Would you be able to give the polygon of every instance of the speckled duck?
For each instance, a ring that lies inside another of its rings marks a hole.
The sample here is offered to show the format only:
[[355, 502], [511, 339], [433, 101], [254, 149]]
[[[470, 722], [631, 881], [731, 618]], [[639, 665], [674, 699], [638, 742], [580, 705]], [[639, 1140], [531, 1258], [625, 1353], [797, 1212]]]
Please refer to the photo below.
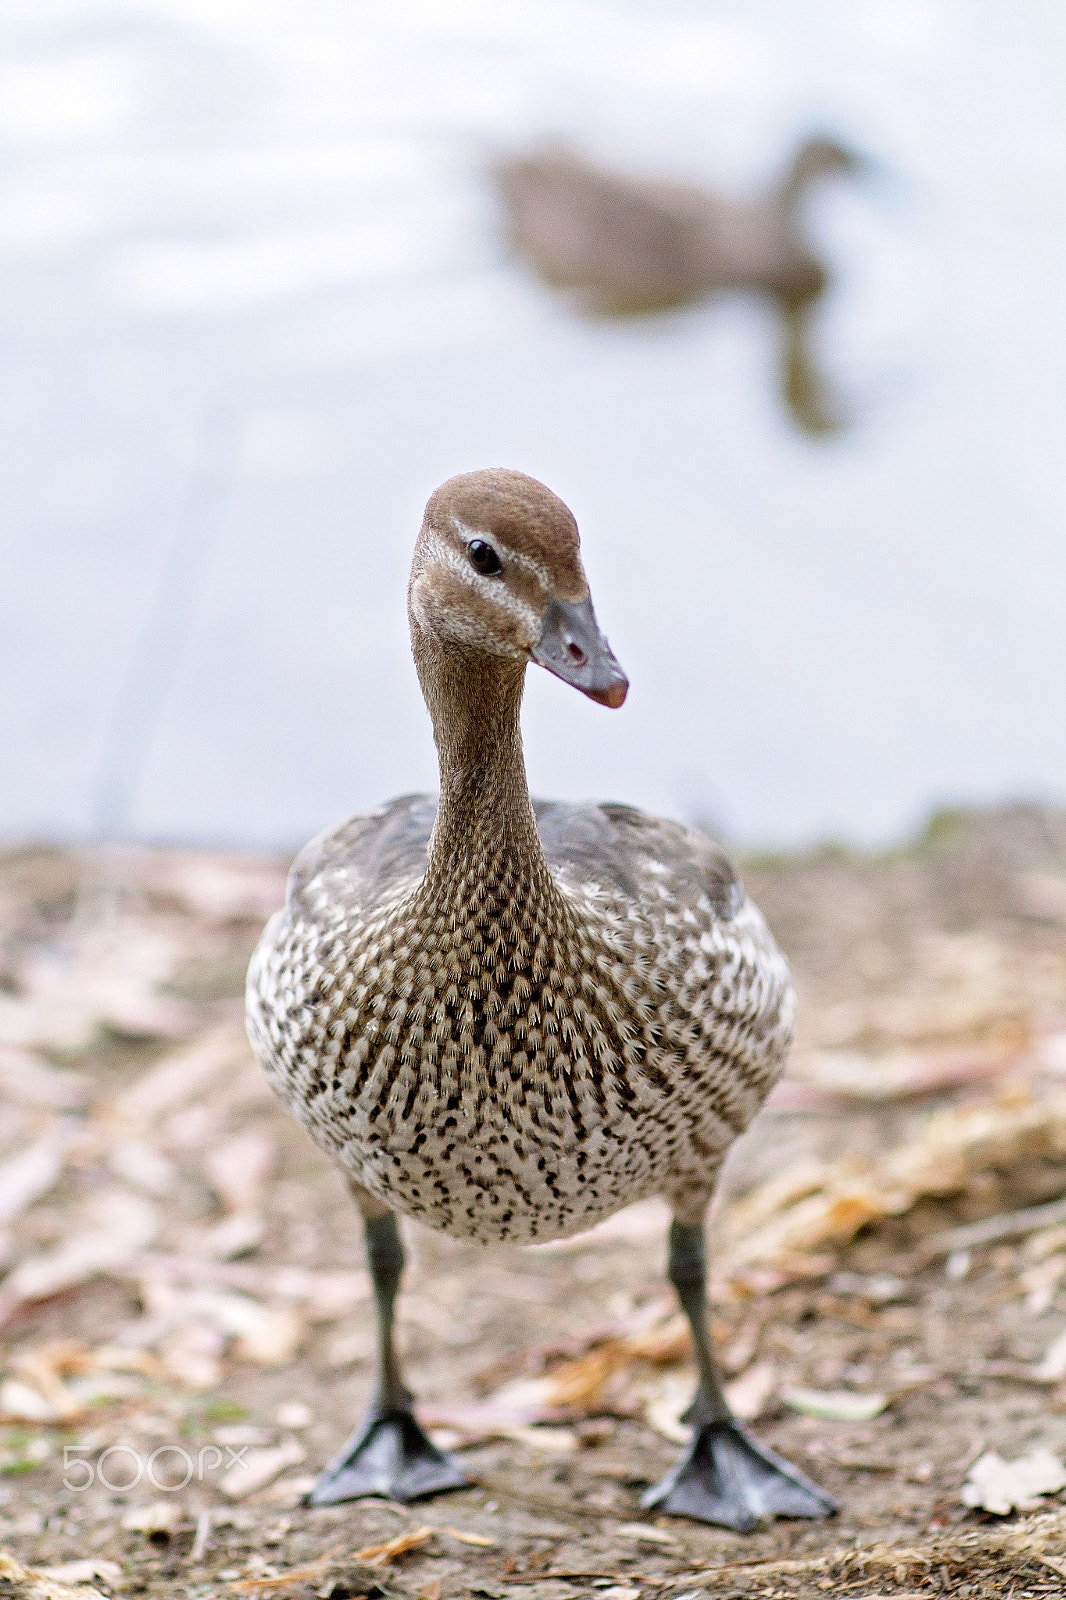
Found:
[[835, 432], [843, 422], [814, 360], [815, 313], [831, 279], [827, 263], [808, 237], [801, 204], [808, 190], [824, 178], [873, 172], [870, 161], [831, 138], [809, 137], [798, 146], [786, 170], [767, 193], [732, 197], [691, 184], [642, 178], [598, 166], [564, 145], [552, 143], [497, 164], [493, 172], [516, 252], [549, 286], [566, 292], [586, 314], [628, 317], [660, 312], [724, 292], [749, 291], [769, 301], [778, 314], [782, 340], [781, 388], [794, 420], [809, 433]]
[[572, 513], [542, 483], [501, 468], [453, 477], [431, 496], [414, 554], [408, 597], [413, 653], [440, 755], [441, 797], [407, 796], [353, 819], [307, 846], [293, 866], [286, 907], [268, 923], [248, 976], [249, 1035], [271, 1083], [292, 1112], [344, 1171], [362, 1215], [381, 1335], [378, 1389], [366, 1420], [318, 1481], [310, 1499], [319, 1505], [377, 1493], [408, 1500], [464, 1485], [462, 1469], [429, 1441], [416, 1422], [393, 1342], [393, 1309], [404, 1261], [397, 1212], [457, 1237], [519, 1244], [569, 1236], [642, 1197], [663, 1195], [673, 1208], [668, 1271], [692, 1326], [699, 1373], [690, 1449], [645, 1504], [744, 1530], [771, 1515], [824, 1516], [834, 1503], [795, 1469], [756, 1441], [731, 1415], [721, 1392], [707, 1330], [703, 1220], [723, 1157], [779, 1076], [790, 1044], [794, 999], [786, 965], [725, 855], [705, 835], [625, 806], [530, 802], [519, 729], [525, 667], [533, 660], [603, 705], [620, 707], [629, 686], [595, 619]]

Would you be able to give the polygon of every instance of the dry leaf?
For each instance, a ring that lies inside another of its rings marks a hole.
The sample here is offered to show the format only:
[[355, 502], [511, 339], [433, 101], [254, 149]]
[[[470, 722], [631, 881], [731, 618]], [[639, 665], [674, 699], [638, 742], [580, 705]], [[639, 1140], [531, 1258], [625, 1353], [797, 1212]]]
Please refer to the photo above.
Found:
[[878, 1051], [903, 1045], [930, 1046], [942, 1041], [967, 1042], [1027, 1031], [1027, 989], [1018, 956], [1004, 946], [1000, 939], [980, 929], [958, 934], [924, 932], [916, 941], [916, 976], [901, 990], [867, 992], [831, 1005], [805, 1019], [805, 1031], [817, 1046], [828, 1048], [871, 1048]]
[[88, 1371], [111, 1371], [137, 1373], [154, 1378], [161, 1376], [161, 1364], [155, 1357], [146, 1351], [136, 1348], [128, 1348], [118, 1344], [105, 1344], [92, 1349], [87, 1349], [85, 1355], [85, 1365], [77, 1370]]
[[138, 1506], [125, 1513], [120, 1524], [128, 1531], [139, 1532], [149, 1537], [159, 1534], [172, 1534], [178, 1527], [182, 1519], [182, 1507], [173, 1500], [153, 1502], [145, 1506]]
[[265, 1217], [256, 1212], [234, 1212], [206, 1231], [192, 1247], [204, 1255], [220, 1261], [232, 1260], [254, 1252], [262, 1242], [266, 1229]]
[[1058, 1225], [1044, 1228], [1030, 1236], [1026, 1241], [1023, 1252], [1027, 1259], [1038, 1262], [1066, 1249], [1066, 1222]]
[[272, 1297], [301, 1303], [308, 1320], [315, 1323], [337, 1321], [347, 1317], [371, 1298], [372, 1290], [369, 1274], [365, 1271], [314, 1270], [292, 1267], [281, 1267], [270, 1272], [265, 1280], [265, 1289]]
[[1057, 1383], [1066, 1377], [1066, 1329], [1052, 1341], [1045, 1354], [1043, 1359], [1034, 1370], [1034, 1375], [1040, 1382]]
[[671, 1373], [660, 1378], [646, 1394], [643, 1407], [644, 1417], [649, 1426], [663, 1437], [676, 1444], [688, 1444], [692, 1436], [692, 1429], [679, 1418], [691, 1402], [694, 1384], [691, 1377], [685, 1374]]
[[0, 1579], [10, 1600], [103, 1600], [103, 1596], [96, 1589], [81, 1583], [76, 1587], [39, 1569], [28, 1568], [5, 1551], [0, 1551]]
[[1066, 1030], [1045, 1035], [1037, 1040], [1033, 1055], [1033, 1064], [1037, 1070], [1060, 1077], [1066, 1075]]
[[314, 1421], [314, 1414], [310, 1406], [299, 1400], [281, 1402], [275, 1413], [275, 1419], [278, 1426], [287, 1429], [294, 1429], [298, 1430], [310, 1426]]
[[962, 1503], [972, 1507], [978, 1507], [1000, 1515], [1007, 1515], [1013, 1510], [1029, 1510], [1038, 1506], [1042, 1496], [1056, 1492], [1066, 1486], [1066, 1473], [1062, 1461], [1045, 1448], [1039, 1448], [1014, 1461], [1005, 1461], [995, 1450], [985, 1452], [972, 1466], [961, 1492]]
[[538, 1451], [554, 1455], [571, 1454], [579, 1449], [581, 1442], [577, 1434], [570, 1429], [552, 1426], [527, 1426], [515, 1425], [508, 1428], [501, 1428], [496, 1431], [496, 1436], [508, 1439]]
[[266, 1185], [272, 1173], [276, 1157], [276, 1144], [272, 1135], [262, 1128], [251, 1128], [210, 1151], [203, 1162], [206, 1175], [229, 1212], [255, 1212], [260, 1208]]
[[492, 1437], [499, 1430], [528, 1425], [548, 1413], [546, 1398], [550, 1382], [548, 1378], [514, 1380], [483, 1401], [451, 1404], [424, 1402], [420, 1407], [420, 1415], [427, 1426], [457, 1429], [461, 1433], [477, 1434], [481, 1437]]
[[491, 1547], [495, 1545], [497, 1541], [490, 1537], [469, 1532], [446, 1526], [442, 1531], [449, 1536], [463, 1543], [474, 1546]]
[[973, 1105], [933, 1113], [914, 1136], [881, 1155], [865, 1160], [850, 1156], [833, 1161], [808, 1158], [725, 1209], [717, 1223], [721, 1241], [717, 1254], [716, 1283], [727, 1293], [732, 1283], [743, 1287], [754, 1266], [777, 1269], [780, 1284], [811, 1269], [812, 1252], [847, 1242], [865, 1223], [904, 1213], [923, 1195], [947, 1195], [964, 1190], [973, 1174], [991, 1167], [1012, 1167], [1038, 1156], [1059, 1160], [1066, 1151], [1066, 1095], [1059, 1091], [1038, 1101], [1026, 1092], [1008, 1094]]
[[629, 1349], [622, 1340], [609, 1340], [580, 1359], [563, 1364], [555, 1369], [549, 1380], [544, 1403], [549, 1410], [562, 1410], [585, 1413], [595, 1410], [601, 1402], [607, 1381], [617, 1371], [631, 1360]]
[[1024, 1269], [1019, 1276], [1019, 1282], [1026, 1295], [1025, 1308], [1028, 1317], [1038, 1317], [1051, 1306], [1060, 1282], [1066, 1270], [1066, 1253], [1051, 1256]]
[[20, 1376], [7, 1379], [0, 1387], [0, 1412], [33, 1421], [52, 1422], [73, 1419], [84, 1410], [88, 1401], [84, 1391], [75, 1391], [62, 1378], [89, 1371], [89, 1355], [84, 1347], [72, 1341], [57, 1341], [46, 1345], [18, 1351], [12, 1358], [12, 1368]]
[[776, 1389], [778, 1380], [778, 1370], [771, 1361], [755, 1362], [742, 1374], [724, 1386], [724, 1396], [733, 1414], [743, 1421], [755, 1421], [761, 1416]]
[[272, 1429], [245, 1423], [218, 1426], [212, 1431], [215, 1442], [224, 1446], [262, 1446], [270, 1444], [274, 1438]]
[[59, 1111], [81, 1109], [87, 1102], [90, 1092], [90, 1079], [71, 1070], [56, 1068], [36, 1052], [0, 1044], [0, 1090], [6, 1099], [25, 1106]]
[[113, 1585], [122, 1578], [122, 1567], [116, 1562], [100, 1558], [86, 1558], [69, 1562], [59, 1566], [51, 1566], [39, 1569], [44, 1576], [75, 1585], [89, 1583], [95, 1576]]
[[51, 1189], [62, 1173], [67, 1155], [80, 1138], [80, 1125], [74, 1121], [65, 1119], [57, 1123], [38, 1141], [0, 1165], [0, 1225], [7, 1225]]
[[511, 1429], [535, 1422], [593, 1414], [605, 1404], [609, 1385], [613, 1405], [621, 1400], [614, 1380], [643, 1362], [663, 1367], [690, 1359], [693, 1350], [687, 1319], [673, 1311], [663, 1319], [661, 1306], [653, 1304], [629, 1321], [638, 1324], [634, 1332], [598, 1338], [586, 1355], [556, 1365], [547, 1379], [521, 1380], [506, 1385], [487, 1401], [476, 1419], [467, 1407], [462, 1419], [455, 1408], [437, 1409], [436, 1419], [460, 1428], [481, 1425], [482, 1429], [493, 1419]]
[[290, 1298], [303, 1301], [306, 1318], [313, 1323], [336, 1321], [348, 1316], [371, 1296], [370, 1278], [366, 1271], [337, 1271], [282, 1268], [272, 1275], [269, 1281], [271, 1293], [279, 1298]]
[[235, 1345], [236, 1354], [260, 1365], [278, 1367], [288, 1365], [300, 1347], [305, 1331], [305, 1324], [297, 1310], [290, 1306], [263, 1307], [260, 1315], [240, 1332]]
[[220, 1359], [225, 1351], [226, 1335], [218, 1327], [203, 1321], [194, 1320], [184, 1324], [158, 1343], [159, 1358], [167, 1373], [192, 1390], [201, 1392], [216, 1388], [221, 1380]]
[[210, 924], [249, 919], [256, 921], [264, 919], [284, 902], [286, 874], [279, 863], [182, 850], [153, 852], [139, 868], [138, 877], [142, 886], [155, 893], [173, 897], [181, 902], [186, 911]]
[[305, 1450], [295, 1439], [290, 1439], [274, 1447], [246, 1451], [242, 1459], [227, 1470], [220, 1482], [221, 1491], [231, 1500], [243, 1499], [270, 1483], [288, 1467], [302, 1462], [305, 1458]]
[[275, 1505], [284, 1508], [294, 1508], [303, 1504], [318, 1480], [317, 1474], [297, 1474], [296, 1476], [282, 1478], [256, 1493], [251, 1503]]
[[824, 1420], [856, 1423], [870, 1420], [883, 1412], [889, 1404], [889, 1398], [885, 1394], [844, 1391], [819, 1391], [797, 1387], [785, 1386], [780, 1389], [780, 1399], [792, 1410]]
[[95, 1196], [87, 1211], [99, 1225], [83, 1233], [74, 1233], [51, 1251], [27, 1257], [9, 1273], [0, 1286], [0, 1326], [23, 1304], [50, 1297], [124, 1265], [153, 1238], [163, 1220], [156, 1208], [146, 1200], [127, 1191], [111, 1190]]
[[265, 1578], [248, 1578], [231, 1582], [230, 1587], [239, 1593], [252, 1593], [285, 1587], [293, 1583], [310, 1582], [327, 1575], [342, 1549], [342, 1545], [335, 1545], [318, 1558], [274, 1576]]
[[196, 1099], [224, 1075], [249, 1058], [250, 1048], [243, 1030], [227, 1023], [202, 1035], [191, 1045], [165, 1057], [136, 1080], [130, 1088], [116, 1098], [101, 1114], [103, 1121], [140, 1129], [146, 1128], [159, 1118]]
[[132, 1139], [117, 1142], [110, 1150], [108, 1156], [109, 1165], [116, 1176], [156, 1197], [163, 1197], [172, 1193], [176, 1185], [177, 1174], [172, 1162], [157, 1149], [146, 1141]]
[[27, 1422], [41, 1424], [49, 1424], [75, 1416], [81, 1408], [75, 1407], [58, 1412], [50, 1400], [43, 1396], [37, 1388], [19, 1379], [8, 1378], [0, 1382], [0, 1420], [12, 1422]]
[[74, 1340], [59, 1340], [36, 1346], [24, 1347], [14, 1352], [11, 1362], [13, 1368], [32, 1381], [47, 1395], [54, 1387], [58, 1391], [62, 1378], [91, 1370], [92, 1354], [89, 1348]]
[[657, 1365], [670, 1365], [685, 1362], [693, 1357], [693, 1348], [691, 1331], [687, 1318], [683, 1313], [674, 1313], [663, 1323], [640, 1334], [630, 1336], [626, 1341], [627, 1351], [632, 1358], [645, 1360]]
[[790, 1062], [783, 1093], [775, 1098], [776, 1107], [783, 1110], [788, 1102], [787, 1089], [792, 1085], [818, 1090], [824, 1094], [863, 1101], [884, 1102], [951, 1088], [996, 1076], [1017, 1067], [1029, 1037], [1016, 1034], [998, 1042], [920, 1051], [897, 1050], [882, 1054], [843, 1050], [798, 1052]]
[[90, 1044], [101, 1024], [133, 1037], [181, 1037], [195, 1024], [196, 1012], [188, 1003], [156, 991], [172, 977], [184, 953], [173, 938], [138, 919], [89, 925], [62, 950], [40, 948], [23, 960], [18, 971], [20, 997], [0, 996], [0, 1038], [7, 1044], [55, 1049], [81, 1049]]
[[321, 1270], [292, 1265], [271, 1266], [242, 1263], [224, 1263], [197, 1256], [152, 1254], [143, 1256], [135, 1263], [137, 1275], [146, 1283], [188, 1283], [214, 1285], [246, 1291], [256, 1296], [303, 1303], [307, 1320], [314, 1322], [339, 1320], [371, 1297], [370, 1277], [365, 1270]]
[[1047, 920], [1066, 924], [1066, 876], [1031, 871], [1015, 874], [1015, 880], [1031, 913]]
[[[216, 1288], [179, 1289], [165, 1278], [143, 1277], [140, 1290], [148, 1315], [148, 1326], [139, 1332], [142, 1343], [168, 1335], [166, 1360], [172, 1364], [170, 1351], [189, 1342], [184, 1334], [177, 1340], [167, 1332], [191, 1323], [216, 1330], [224, 1339], [235, 1338], [238, 1355], [267, 1366], [285, 1365], [296, 1352], [306, 1327], [298, 1309], [290, 1305], [266, 1305], [249, 1295]], [[210, 1339], [201, 1344], [195, 1337], [191, 1346], [212, 1353], [223, 1347]]]
[[429, 1541], [437, 1530], [430, 1526], [423, 1526], [416, 1530], [399, 1535], [388, 1541], [366, 1547], [354, 1553], [352, 1560], [356, 1562], [365, 1562], [370, 1565], [382, 1565], [390, 1563], [410, 1551], [420, 1547]]

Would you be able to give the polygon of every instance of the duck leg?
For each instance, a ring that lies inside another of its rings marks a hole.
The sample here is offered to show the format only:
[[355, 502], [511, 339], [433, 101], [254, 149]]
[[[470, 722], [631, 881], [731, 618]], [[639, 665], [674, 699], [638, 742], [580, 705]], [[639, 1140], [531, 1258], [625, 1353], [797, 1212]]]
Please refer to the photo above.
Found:
[[781, 380], [782, 396], [795, 424], [808, 435], [827, 436], [842, 432], [848, 423], [834, 400], [831, 391], [814, 358], [812, 346], [812, 308], [810, 303], [795, 305], [783, 303], [781, 308], [783, 341]]
[[643, 1506], [726, 1526], [742, 1533], [775, 1516], [818, 1518], [833, 1514], [837, 1504], [793, 1466], [754, 1439], [732, 1414], [722, 1392], [707, 1327], [705, 1243], [702, 1225], [687, 1225], [674, 1219], [670, 1232], [668, 1273], [692, 1330], [699, 1381], [696, 1395], [683, 1420], [693, 1423], [693, 1441], [680, 1462], [643, 1497]]
[[307, 1498], [311, 1505], [326, 1505], [372, 1495], [407, 1501], [466, 1486], [468, 1481], [455, 1461], [432, 1445], [413, 1415], [411, 1394], [402, 1381], [394, 1336], [394, 1306], [405, 1260], [397, 1219], [356, 1189], [356, 1198], [363, 1204], [366, 1252], [376, 1300], [379, 1352], [377, 1393], [363, 1422], [325, 1470]]

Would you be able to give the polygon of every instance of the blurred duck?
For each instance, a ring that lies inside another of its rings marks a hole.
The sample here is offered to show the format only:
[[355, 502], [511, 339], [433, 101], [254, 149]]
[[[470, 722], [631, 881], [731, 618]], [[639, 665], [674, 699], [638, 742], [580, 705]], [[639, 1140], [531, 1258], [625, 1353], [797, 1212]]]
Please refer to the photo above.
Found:
[[705, 835], [623, 805], [530, 802], [518, 720], [526, 668], [532, 661], [608, 708], [623, 704], [629, 684], [596, 621], [572, 513], [544, 484], [499, 468], [450, 479], [430, 499], [415, 550], [407, 601], [413, 653], [438, 745], [441, 796], [403, 796], [309, 844], [294, 863], [286, 907], [269, 922], [248, 976], [249, 1034], [269, 1079], [296, 1117], [344, 1171], [361, 1214], [378, 1315], [379, 1384], [367, 1417], [311, 1491], [315, 1505], [380, 1494], [404, 1501], [464, 1486], [462, 1468], [433, 1445], [416, 1421], [393, 1339], [393, 1312], [404, 1261], [397, 1212], [458, 1238], [522, 1244], [571, 1236], [641, 1197], [664, 1195], [673, 1209], [667, 1269], [690, 1322], [698, 1370], [691, 1449], [645, 1503], [743, 1530], [772, 1515], [824, 1517], [834, 1504], [797, 1470], [758, 1443], [729, 1412], [712, 1356], [705, 1299], [704, 1217], [726, 1149], [748, 1124], [782, 1069], [791, 1038], [794, 998], [786, 965], [726, 856]]
[[828, 268], [804, 237], [799, 212], [803, 193], [818, 179], [862, 170], [866, 162], [835, 140], [819, 137], [806, 139], [798, 148], [782, 181], [766, 196], [744, 200], [725, 197], [693, 185], [621, 175], [596, 166], [564, 146], [550, 144], [529, 155], [497, 164], [494, 176], [507, 208], [514, 248], [550, 286], [575, 292], [580, 307], [592, 314], [627, 318], [674, 308], [723, 291], [750, 290], [768, 297], [780, 311], [783, 324], [782, 394], [797, 423], [808, 432], [831, 432], [841, 425], [810, 357], [810, 313], [828, 285]]

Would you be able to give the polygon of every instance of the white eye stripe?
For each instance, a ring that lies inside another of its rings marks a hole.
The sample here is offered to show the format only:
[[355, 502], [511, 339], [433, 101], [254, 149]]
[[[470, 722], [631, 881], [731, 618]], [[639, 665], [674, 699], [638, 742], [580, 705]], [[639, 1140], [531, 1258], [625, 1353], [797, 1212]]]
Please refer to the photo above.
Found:
[[453, 518], [453, 525], [458, 533], [468, 544], [474, 540], [480, 540], [490, 545], [495, 551], [501, 560], [533, 575], [537, 578], [547, 593], [551, 591], [551, 579], [547, 568], [539, 561], [523, 552], [518, 552], [501, 542], [497, 537], [469, 527], [457, 518]]
[[493, 599], [519, 621], [534, 639], [540, 635], [542, 623], [541, 619], [534, 607], [525, 602], [506, 589], [497, 589], [491, 597]]
[[[477, 573], [466, 556], [447, 541], [434, 534], [425, 539], [424, 546], [427, 563], [439, 562], [481, 596], [497, 605], [521, 622], [533, 637], [538, 636], [541, 628], [541, 617], [534, 607], [521, 599], [494, 578]], [[470, 537], [481, 537], [473, 533]]]

